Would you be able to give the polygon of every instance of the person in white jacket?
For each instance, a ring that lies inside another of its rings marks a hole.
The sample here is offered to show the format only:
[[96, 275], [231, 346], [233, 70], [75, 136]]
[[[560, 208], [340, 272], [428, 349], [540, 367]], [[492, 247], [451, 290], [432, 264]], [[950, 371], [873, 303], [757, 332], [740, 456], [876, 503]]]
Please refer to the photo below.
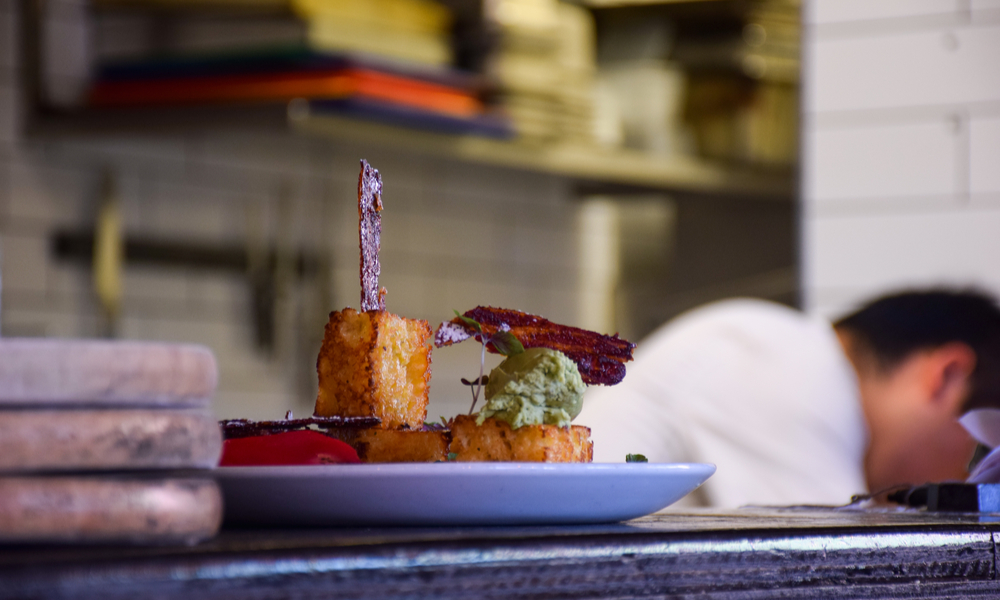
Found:
[[578, 422], [592, 427], [595, 462], [621, 462], [629, 452], [643, 454], [652, 462], [700, 462], [717, 464], [717, 473], [681, 506], [737, 507], [742, 505], [847, 504], [854, 494], [875, 493], [894, 486], [964, 478], [977, 443], [956, 420], [971, 409], [1000, 405], [1000, 311], [992, 297], [973, 291], [911, 291], [879, 299], [833, 324], [781, 305], [760, 300], [740, 299], [713, 303], [677, 317], [640, 343], [622, 384], [589, 390]]

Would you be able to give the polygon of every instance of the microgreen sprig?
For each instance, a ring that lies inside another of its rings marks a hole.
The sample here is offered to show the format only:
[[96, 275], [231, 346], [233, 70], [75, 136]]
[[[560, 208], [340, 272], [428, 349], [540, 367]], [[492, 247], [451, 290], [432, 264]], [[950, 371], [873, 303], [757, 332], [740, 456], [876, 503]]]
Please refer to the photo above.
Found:
[[512, 356], [524, 352], [524, 345], [508, 329], [502, 329], [489, 336], [485, 335], [481, 324], [474, 319], [463, 315], [456, 310], [455, 314], [463, 324], [476, 331], [476, 338], [482, 342], [480, 372], [479, 377], [473, 381], [461, 379], [463, 384], [470, 386], [473, 398], [469, 413], [473, 414], [475, 406], [483, 387], [489, 379], [485, 372], [485, 358], [487, 346], [491, 344], [497, 352], [505, 356]]

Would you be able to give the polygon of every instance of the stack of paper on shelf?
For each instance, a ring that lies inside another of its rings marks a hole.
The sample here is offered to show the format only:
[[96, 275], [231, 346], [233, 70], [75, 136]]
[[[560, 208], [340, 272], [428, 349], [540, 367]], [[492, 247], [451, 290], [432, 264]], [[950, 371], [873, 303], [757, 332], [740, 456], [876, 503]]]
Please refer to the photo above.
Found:
[[553, 0], [500, 0], [492, 5], [490, 16], [500, 32], [500, 46], [490, 62], [489, 70], [501, 86], [501, 103], [514, 121], [518, 134], [527, 139], [556, 140], [590, 143], [594, 137], [593, 108], [594, 76], [596, 69], [594, 22], [587, 9]]
[[685, 105], [685, 119], [690, 126], [698, 152], [707, 158], [775, 166], [791, 166], [798, 158], [797, 121], [789, 116], [798, 114], [800, 25], [798, 5], [780, 0], [749, 4], [743, 29], [724, 36], [691, 35], [680, 38], [673, 56], [688, 71], [689, 89]]
[[190, 543], [215, 535], [222, 518], [221, 495], [208, 470], [216, 467], [221, 449], [221, 431], [208, 406], [218, 380], [214, 355], [204, 347], [154, 343], [0, 338], [0, 542], [83, 542]]
[[431, 0], [292, 0], [292, 9], [307, 24], [307, 39], [312, 48], [319, 50], [358, 52], [429, 65], [444, 66], [452, 64], [453, 56], [450, 42], [451, 14], [443, 5]]

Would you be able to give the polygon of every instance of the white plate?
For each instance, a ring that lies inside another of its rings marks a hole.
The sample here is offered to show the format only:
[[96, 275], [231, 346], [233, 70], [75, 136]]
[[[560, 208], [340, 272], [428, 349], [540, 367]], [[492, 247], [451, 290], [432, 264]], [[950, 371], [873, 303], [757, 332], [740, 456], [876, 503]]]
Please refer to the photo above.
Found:
[[663, 509], [697, 488], [715, 472], [714, 464], [648, 464], [442, 463], [391, 464], [242, 467], [223, 467], [214, 471], [223, 491], [227, 520], [247, 523], [285, 525], [502, 525], [596, 523], [616, 522], [642, 516]]

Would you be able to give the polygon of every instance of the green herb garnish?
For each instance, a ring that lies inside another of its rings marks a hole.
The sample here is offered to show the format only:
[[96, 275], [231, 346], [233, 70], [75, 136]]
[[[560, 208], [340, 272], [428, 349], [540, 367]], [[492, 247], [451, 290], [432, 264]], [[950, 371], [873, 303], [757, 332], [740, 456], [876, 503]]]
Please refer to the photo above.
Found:
[[465, 316], [460, 313], [457, 309], [453, 309], [456, 315], [462, 322], [471, 327], [481, 334], [482, 332], [482, 327], [480, 323], [474, 319]]
[[478, 379], [471, 381], [462, 378], [461, 382], [471, 388], [473, 398], [469, 413], [473, 415], [474, 409], [484, 385], [488, 382], [488, 378], [485, 374], [485, 358], [487, 346], [492, 345], [499, 354], [507, 357], [522, 353], [526, 350], [523, 345], [509, 330], [501, 330], [488, 337], [484, 334], [482, 325], [474, 319], [466, 316], [453, 309], [458, 319], [464, 324], [477, 332], [476, 336], [482, 343], [480, 374]]
[[493, 346], [501, 355], [508, 356], [519, 354], [524, 352], [524, 347], [516, 337], [508, 331], [500, 331], [490, 337], [489, 341]]
[[648, 463], [648, 458], [641, 454], [626, 454], [626, 463]]

